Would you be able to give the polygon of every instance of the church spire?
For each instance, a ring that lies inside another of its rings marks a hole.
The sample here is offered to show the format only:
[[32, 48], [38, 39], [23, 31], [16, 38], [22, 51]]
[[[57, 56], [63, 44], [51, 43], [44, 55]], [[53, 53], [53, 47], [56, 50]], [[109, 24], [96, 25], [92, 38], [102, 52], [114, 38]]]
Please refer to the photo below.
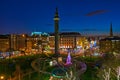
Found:
[[111, 21], [110, 28], [110, 35], [112, 38], [113, 34], [112, 25], [112, 23]]

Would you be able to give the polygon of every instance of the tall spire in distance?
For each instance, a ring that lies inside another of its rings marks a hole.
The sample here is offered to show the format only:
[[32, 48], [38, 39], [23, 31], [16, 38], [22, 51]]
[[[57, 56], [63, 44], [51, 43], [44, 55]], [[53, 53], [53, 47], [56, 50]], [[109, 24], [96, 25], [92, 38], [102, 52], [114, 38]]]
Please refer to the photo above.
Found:
[[113, 35], [112, 24], [112, 23], [111, 21], [110, 28], [110, 37], [114, 36]]

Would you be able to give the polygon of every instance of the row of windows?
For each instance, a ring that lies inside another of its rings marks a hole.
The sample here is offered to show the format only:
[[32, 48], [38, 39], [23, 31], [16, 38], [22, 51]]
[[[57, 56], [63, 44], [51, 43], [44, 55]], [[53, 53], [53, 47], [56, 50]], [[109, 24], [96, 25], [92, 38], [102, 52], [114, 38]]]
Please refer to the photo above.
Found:
[[61, 42], [61, 44], [73, 44], [73, 42]]

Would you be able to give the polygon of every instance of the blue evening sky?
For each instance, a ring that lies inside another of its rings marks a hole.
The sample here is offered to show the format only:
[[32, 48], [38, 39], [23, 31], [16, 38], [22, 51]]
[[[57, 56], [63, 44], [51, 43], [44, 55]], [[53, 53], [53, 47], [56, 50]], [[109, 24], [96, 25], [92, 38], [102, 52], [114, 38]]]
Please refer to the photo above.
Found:
[[55, 8], [58, 7], [59, 14], [60, 18], [60, 23], [59, 28], [60, 26], [60, 31], [70, 31], [89, 32], [94, 32], [92, 33], [99, 32], [108, 32], [110, 27], [110, 23], [112, 22], [113, 26], [113, 31], [116, 32], [120, 32], [120, 0], [0, 0], [0, 34], [15, 33], [30, 33], [34, 31], [49, 32], [54, 32], [54, 23], [53, 19], [55, 12]]

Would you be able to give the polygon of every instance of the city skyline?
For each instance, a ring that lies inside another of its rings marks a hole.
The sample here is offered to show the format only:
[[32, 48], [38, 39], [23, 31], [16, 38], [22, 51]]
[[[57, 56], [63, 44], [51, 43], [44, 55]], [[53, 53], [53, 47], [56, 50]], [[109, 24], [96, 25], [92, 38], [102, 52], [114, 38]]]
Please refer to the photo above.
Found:
[[60, 32], [65, 31], [89, 32], [105, 32], [109, 34], [110, 24], [112, 21], [113, 29], [113, 33], [117, 33], [120, 32], [120, 22], [119, 24], [120, 15], [119, 17], [120, 9], [117, 9], [120, 7], [119, 3], [120, 1], [116, 0], [111, 0], [107, 1], [101, 0], [90, 0], [92, 1], [86, 0], [76, 0], [72, 1], [64, 0], [55, 0], [57, 1], [49, 0], [40, 1], [38, 0], [25, 0], [27, 1], [21, 0], [13, 0], [11, 1], [7, 0], [3, 0], [5, 1], [0, 1], [0, 12], [1, 10], [0, 19], [0, 28], [1, 26], [0, 34], [17, 33], [30, 33], [34, 31], [49, 32], [54, 32], [54, 22], [53, 20], [55, 12], [55, 8], [58, 7], [58, 11], [60, 16]]

